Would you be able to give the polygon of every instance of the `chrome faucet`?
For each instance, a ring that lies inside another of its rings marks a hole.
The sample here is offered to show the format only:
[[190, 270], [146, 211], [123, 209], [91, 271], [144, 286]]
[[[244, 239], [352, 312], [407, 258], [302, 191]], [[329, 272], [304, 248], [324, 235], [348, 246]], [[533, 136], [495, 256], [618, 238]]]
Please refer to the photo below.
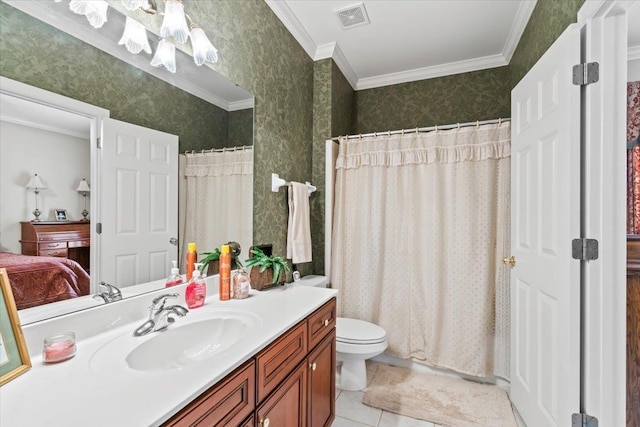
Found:
[[108, 303], [112, 302], [122, 300], [122, 295], [120, 290], [115, 286], [104, 282], [100, 282], [99, 286], [107, 287], [107, 292], [98, 293], [93, 297], [96, 299], [102, 298], [105, 303]]
[[163, 294], [153, 299], [150, 308], [149, 318], [139, 327], [133, 333], [134, 336], [142, 336], [152, 332], [163, 330], [176, 321], [176, 317], [183, 317], [189, 312], [185, 307], [178, 305], [165, 306], [167, 299], [171, 298], [175, 298], [180, 294], [176, 293], [172, 294]]

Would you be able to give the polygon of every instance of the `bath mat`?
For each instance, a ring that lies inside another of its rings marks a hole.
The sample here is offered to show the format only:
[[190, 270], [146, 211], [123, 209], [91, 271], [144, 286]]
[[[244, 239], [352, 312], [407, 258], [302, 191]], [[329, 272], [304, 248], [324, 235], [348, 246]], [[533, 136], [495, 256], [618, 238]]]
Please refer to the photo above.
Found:
[[517, 426], [509, 399], [505, 391], [495, 386], [477, 383], [461, 379], [429, 374], [417, 373], [407, 369], [380, 364], [371, 383], [364, 393], [363, 404], [398, 414], [427, 421], [447, 427], [469, 427], [473, 426], [510, 427]]

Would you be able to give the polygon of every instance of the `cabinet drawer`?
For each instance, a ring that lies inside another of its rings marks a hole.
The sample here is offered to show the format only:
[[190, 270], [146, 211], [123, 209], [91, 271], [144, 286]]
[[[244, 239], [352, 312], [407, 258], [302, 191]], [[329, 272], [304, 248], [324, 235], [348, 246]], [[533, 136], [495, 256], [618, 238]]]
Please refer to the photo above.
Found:
[[308, 326], [309, 330], [308, 334], [309, 338], [309, 349], [313, 349], [326, 335], [334, 329], [336, 322], [336, 299], [334, 298], [321, 307], [315, 312], [308, 317]]
[[280, 382], [286, 378], [289, 374], [307, 355], [307, 323], [304, 321], [285, 334], [259, 354], [256, 359], [257, 367], [257, 390], [258, 402], [262, 401]]
[[68, 253], [66, 247], [65, 247], [61, 249], [54, 249], [40, 250], [39, 252], [39, 256], [61, 257], [67, 257]]
[[90, 247], [90, 239], [80, 239], [82, 240], [69, 241], [68, 243], [68, 247], [70, 248], [89, 247]]
[[48, 243], [40, 243], [39, 245], [39, 249], [41, 252], [46, 250], [59, 249], [66, 249], [67, 247], [67, 242], [52, 242]]
[[163, 426], [169, 427], [180, 426], [238, 426], [252, 413], [255, 407], [255, 363], [251, 361], [213, 387], [188, 405]]

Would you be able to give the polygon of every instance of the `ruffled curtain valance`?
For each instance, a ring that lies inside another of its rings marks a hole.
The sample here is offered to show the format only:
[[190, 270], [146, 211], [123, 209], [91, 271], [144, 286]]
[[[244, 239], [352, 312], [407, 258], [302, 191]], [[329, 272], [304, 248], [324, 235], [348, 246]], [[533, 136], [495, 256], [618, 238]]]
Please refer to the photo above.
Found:
[[253, 175], [253, 150], [245, 148], [243, 151], [232, 151], [201, 153], [186, 153], [187, 165], [183, 176], [192, 177], [223, 176], [224, 175]]
[[483, 125], [478, 128], [470, 127], [425, 133], [388, 135], [384, 134], [358, 139], [340, 138], [340, 151], [336, 163], [336, 169], [352, 169], [367, 166], [384, 166], [391, 167], [415, 164], [442, 163], [452, 163], [507, 158], [511, 155], [510, 136], [510, 126]]

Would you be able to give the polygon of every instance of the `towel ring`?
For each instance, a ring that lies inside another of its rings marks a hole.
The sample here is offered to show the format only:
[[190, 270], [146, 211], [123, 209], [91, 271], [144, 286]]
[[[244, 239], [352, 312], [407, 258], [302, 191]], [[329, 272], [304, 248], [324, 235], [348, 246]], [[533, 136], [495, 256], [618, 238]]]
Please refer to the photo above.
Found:
[[498, 122], [498, 126], [500, 127], [502, 123], [502, 118], [499, 118]]

